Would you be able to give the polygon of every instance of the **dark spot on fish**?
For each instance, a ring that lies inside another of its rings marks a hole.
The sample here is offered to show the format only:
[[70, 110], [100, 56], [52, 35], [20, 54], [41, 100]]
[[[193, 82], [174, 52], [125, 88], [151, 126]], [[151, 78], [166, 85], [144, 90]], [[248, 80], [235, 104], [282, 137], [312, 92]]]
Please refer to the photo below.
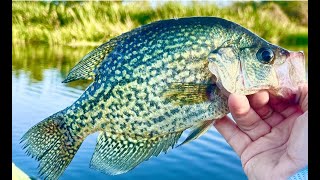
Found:
[[179, 112], [179, 109], [174, 109], [170, 110], [171, 114], [175, 114]]
[[163, 103], [165, 104], [169, 104], [169, 103], [176, 98], [172, 97], [169, 99], [170, 98], [165, 98]]
[[91, 97], [92, 96], [94, 95], [96, 91], [94, 90], [96, 90], [95, 87], [92, 91], [91, 88], [92, 87], [87, 88], [90, 90], [87, 91]]
[[142, 84], [144, 80], [142, 78], [138, 78], [137, 81], [138, 84]]
[[88, 118], [84, 115], [81, 115], [80, 118], [82, 120], [86, 120]]
[[129, 101], [130, 100], [132, 96], [132, 94], [127, 94], [126, 97]]
[[105, 128], [106, 124], [107, 123], [102, 123], [101, 126], [101, 128]]
[[96, 122], [96, 117], [92, 117], [91, 119], [91, 123], [94, 125]]
[[152, 124], [148, 121], [147, 121], [143, 123], [145, 124], [145, 125], [149, 127], [151, 127]]
[[76, 128], [77, 133], [78, 132], [82, 131], [81, 130], [81, 129], [78, 125]]
[[89, 109], [92, 110], [94, 108], [95, 104], [93, 103], [89, 103]]
[[136, 106], [140, 109], [138, 110], [143, 111], [144, 109], [143, 108], [143, 104], [141, 103], [136, 103]]
[[74, 115], [69, 115], [69, 118], [73, 120], [77, 119], [78, 118]]
[[158, 133], [154, 131], [151, 131], [149, 134], [150, 137], [152, 137]]
[[97, 116], [98, 119], [101, 119], [102, 117], [102, 112], [99, 112]]
[[[124, 113], [125, 116], [130, 117], [130, 112], [129, 114], [126, 110]], [[126, 121], [128, 121], [127, 118]]]
[[[118, 85], [123, 86], [127, 84], [127, 82], [123, 80], [121, 81], [120, 82], [119, 80]], [[121, 92], [122, 92], [122, 91], [121, 90]]]
[[151, 120], [155, 123], [158, 123], [164, 121], [165, 119], [165, 117], [164, 116], [160, 116]]
[[120, 128], [123, 129], [127, 128], [126, 127], [126, 124], [122, 123], [124, 124], [120, 124]]
[[83, 122], [85, 121], [80, 121], [79, 124], [81, 127], [85, 127], [86, 125], [87, 124]]
[[157, 106], [156, 102], [151, 100], [150, 102], [150, 106], [153, 107]]
[[174, 120], [173, 120], [171, 124], [174, 126], [176, 126], [176, 122], [178, 121]]
[[135, 131], [136, 127], [135, 129], [135, 123], [130, 123], [132, 131]]
[[123, 97], [123, 93], [125, 93], [121, 90], [118, 90], [116, 93], [122, 98]]

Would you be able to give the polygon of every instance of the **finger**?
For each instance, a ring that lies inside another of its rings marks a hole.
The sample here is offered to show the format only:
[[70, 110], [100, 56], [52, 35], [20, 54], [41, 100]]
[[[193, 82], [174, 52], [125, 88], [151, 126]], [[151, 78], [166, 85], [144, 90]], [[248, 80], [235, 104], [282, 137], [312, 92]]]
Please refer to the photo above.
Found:
[[288, 147], [288, 154], [292, 154], [291, 155], [295, 154], [297, 158], [298, 157], [301, 157], [300, 160], [307, 160], [308, 154], [308, 110], [301, 115], [297, 117], [291, 131], [292, 132], [290, 137], [288, 141], [290, 141], [287, 143], [291, 145], [289, 146]]
[[260, 117], [262, 119], [266, 119], [271, 116], [271, 115], [273, 112], [272, 108], [268, 105], [269, 99], [269, 93], [266, 91], [261, 91], [249, 96], [248, 97], [249, 102], [251, 106]]
[[271, 94], [270, 95], [270, 100], [268, 104], [269, 104], [272, 109], [280, 114], [285, 118], [289, 117], [290, 116], [294, 113], [298, 111], [301, 111], [298, 105], [299, 104], [294, 104], [290, 101], [287, 100], [280, 97], [275, 96]]
[[299, 94], [298, 94], [299, 96], [297, 97], [299, 101], [299, 105], [303, 112], [306, 112], [308, 109], [308, 86], [307, 84], [303, 84], [303, 85], [299, 87]]
[[250, 138], [245, 133], [240, 130], [237, 126], [229, 117], [226, 116], [216, 121], [215, 120], [214, 125], [215, 127], [218, 131], [226, 140], [239, 156], [241, 156], [246, 147], [252, 142]]
[[260, 117], [263, 120], [270, 126], [273, 127], [280, 123], [284, 118], [283, 117], [281, 114], [273, 110], [269, 104], [268, 105], [269, 99], [269, 93], [266, 91], [261, 91], [259, 92], [248, 96], [248, 99], [251, 106]]
[[245, 133], [253, 140], [255, 140], [266, 134], [270, 132], [271, 128], [266, 122], [262, 121], [262, 120], [258, 114], [250, 107], [249, 102], [246, 96], [241, 95], [231, 94], [229, 97], [228, 101], [229, 109], [239, 128]]
[[274, 127], [280, 123], [285, 119], [280, 113], [273, 111], [269, 117], [263, 120], [269, 125], [269, 126]]
[[287, 108], [289, 107], [289, 106], [288, 102], [284, 99], [280, 97], [278, 97], [274, 95], [270, 94], [269, 96], [269, 100], [270, 99], [268, 104], [269, 104], [271, 108], [277, 112], [281, 113], [283, 111]]
[[249, 95], [248, 98], [249, 101], [251, 106], [254, 110], [259, 109], [264, 106], [268, 104], [269, 100], [269, 93], [265, 90], [261, 90], [263, 91], [260, 91], [252, 95]]

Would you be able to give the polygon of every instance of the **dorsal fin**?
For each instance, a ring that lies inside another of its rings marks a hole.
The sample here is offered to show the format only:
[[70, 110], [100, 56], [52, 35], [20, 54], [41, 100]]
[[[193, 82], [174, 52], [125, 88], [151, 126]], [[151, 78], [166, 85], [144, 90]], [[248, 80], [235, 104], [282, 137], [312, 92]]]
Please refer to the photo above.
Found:
[[101, 45], [89, 53], [80, 60], [77, 65], [73, 67], [69, 73], [64, 81], [61, 82], [66, 83], [73, 81], [83, 79], [90, 79], [94, 78], [95, 74], [95, 69], [99, 67], [101, 63], [104, 59], [117, 45], [117, 40], [115, 39], [111, 39], [111, 40]]
[[65, 80], [62, 81], [62, 83], [66, 83], [77, 80], [84, 79], [84, 80], [89, 79], [93, 79], [98, 71], [94, 71], [99, 68], [106, 56], [113, 51], [115, 47], [116, 47], [124, 41], [129, 37], [140, 32], [145, 30], [145, 29], [156, 25], [160, 23], [159, 22], [155, 22], [150, 24], [144, 25], [131, 31], [124, 33], [119, 36], [115, 37], [111, 39], [107, 42], [101, 45], [92, 51], [90, 52], [79, 61], [78, 64], [71, 69]]

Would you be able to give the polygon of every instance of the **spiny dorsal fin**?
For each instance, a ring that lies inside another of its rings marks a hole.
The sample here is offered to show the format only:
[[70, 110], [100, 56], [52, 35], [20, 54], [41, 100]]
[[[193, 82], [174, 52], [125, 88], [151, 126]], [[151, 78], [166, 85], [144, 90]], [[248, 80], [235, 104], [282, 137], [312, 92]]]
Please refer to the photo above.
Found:
[[180, 137], [182, 132], [180, 132], [164, 135], [160, 137], [156, 137], [143, 139], [134, 139], [127, 136], [122, 135], [116, 136], [108, 135], [104, 132], [101, 132], [98, 137], [98, 141], [95, 149], [94, 154], [91, 160], [90, 167], [108, 174], [115, 175], [124, 173], [132, 169], [138, 165], [142, 162], [149, 159], [152, 156], [157, 156], [160, 152], [164, 151], [166, 152], [169, 148], [174, 146]]
[[81, 59], [77, 65], [73, 67], [69, 73], [64, 81], [61, 82], [65, 83], [81, 79], [90, 79], [94, 78], [95, 74], [95, 69], [98, 68], [106, 56], [108, 54], [113, 50], [116, 45], [117, 47], [117, 41], [113, 39], [101, 45], [97, 48], [89, 53]]
[[183, 83], [173, 83], [171, 84], [170, 84], [168, 89], [163, 95], [167, 100], [172, 101], [173, 101], [173, 104], [180, 105], [189, 105], [201, 103], [210, 100], [210, 97], [215, 88], [215, 84], [211, 84]]
[[209, 120], [202, 122], [199, 126], [195, 127], [185, 140], [180, 144], [176, 147], [178, 147], [189, 142], [198, 138], [206, 132], [208, 131], [211, 126], [211, 125], [213, 121], [214, 120]]
[[133, 35], [145, 30], [146, 29], [157, 25], [160, 22], [156, 22], [154, 23], [142, 26], [131, 31], [124, 33], [119, 36], [115, 37], [107, 42], [101, 45], [89, 53], [79, 61], [79, 63], [74, 67], [71, 70], [67, 76], [65, 80], [61, 81], [64, 83], [82, 79], [93, 79], [98, 71], [94, 71], [99, 68], [106, 56], [116, 47], [128, 38]]

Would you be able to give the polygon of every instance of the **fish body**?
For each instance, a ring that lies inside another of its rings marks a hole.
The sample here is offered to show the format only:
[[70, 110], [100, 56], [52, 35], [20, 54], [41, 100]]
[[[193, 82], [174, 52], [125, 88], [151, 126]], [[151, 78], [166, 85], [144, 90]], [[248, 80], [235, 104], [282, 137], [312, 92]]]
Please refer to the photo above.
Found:
[[[33, 156], [39, 161], [40, 174], [49, 179], [56, 179], [60, 176], [71, 161], [84, 139], [89, 135], [96, 132], [100, 132], [94, 154], [91, 160], [90, 167], [109, 174], [119, 174], [124, 173], [132, 169], [142, 162], [174, 146], [185, 129], [193, 128], [192, 132], [183, 144], [197, 138], [207, 130], [213, 121], [226, 115], [229, 111], [227, 105], [227, 97], [229, 93], [251, 94], [262, 89], [268, 89], [278, 95], [287, 96], [291, 95], [293, 87], [304, 80], [299, 73], [304, 70], [292, 63], [283, 67], [287, 60], [296, 59], [303, 63], [303, 53], [291, 52], [269, 43], [238, 24], [217, 17], [191, 17], [158, 21], [138, 28], [114, 38], [98, 47], [83, 58], [70, 72], [64, 83], [80, 79], [94, 79], [79, 99], [67, 108], [56, 113], [31, 128], [22, 138], [29, 154]], [[278, 78], [279, 73], [284, 75], [289, 74], [285, 79]]]

